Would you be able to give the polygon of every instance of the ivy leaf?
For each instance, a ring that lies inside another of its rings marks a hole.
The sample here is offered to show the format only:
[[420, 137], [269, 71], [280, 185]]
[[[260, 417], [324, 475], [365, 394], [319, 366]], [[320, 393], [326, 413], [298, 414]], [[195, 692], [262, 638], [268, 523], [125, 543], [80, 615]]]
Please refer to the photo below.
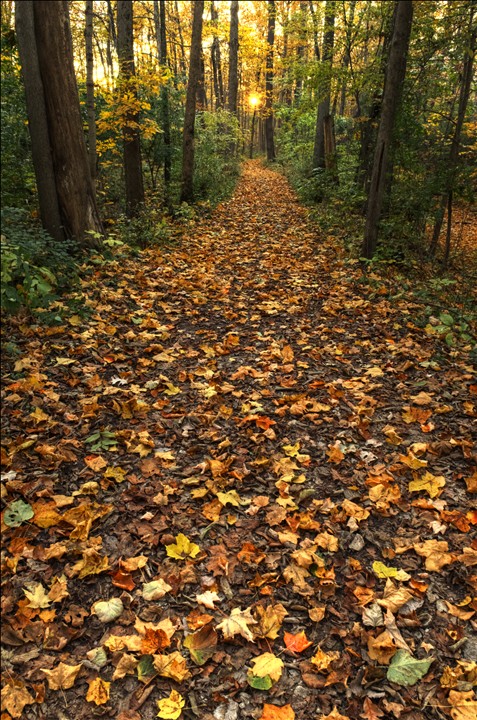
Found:
[[5, 510], [3, 519], [5, 524], [10, 528], [18, 527], [35, 515], [31, 505], [20, 499], [10, 504]]
[[387, 672], [387, 679], [397, 684], [405, 686], [411, 686], [417, 683], [427, 673], [430, 666], [434, 660], [433, 658], [419, 660], [414, 658], [405, 650], [400, 649], [395, 653]]

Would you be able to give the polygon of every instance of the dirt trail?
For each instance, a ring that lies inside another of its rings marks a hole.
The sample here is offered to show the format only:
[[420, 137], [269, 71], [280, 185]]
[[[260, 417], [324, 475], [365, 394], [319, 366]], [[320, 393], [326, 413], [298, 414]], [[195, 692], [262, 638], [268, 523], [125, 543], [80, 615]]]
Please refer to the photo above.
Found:
[[[376, 275], [362, 282], [359, 270], [313, 226], [283, 177], [250, 161], [233, 197], [196, 224], [175, 248], [146, 250], [139, 261], [107, 263], [84, 281], [87, 315], [70, 318], [61, 328], [23, 328], [17, 342], [22, 354], [7, 369], [4, 398], [5, 504], [21, 499], [33, 507], [33, 519], [4, 529], [7, 694], [25, 705], [23, 718], [89, 718], [99, 697], [98, 711], [123, 720], [148, 720], [158, 716], [157, 701], [176, 691], [184, 698], [183, 718], [209, 720], [350, 718], [379, 717], [420, 720], [448, 717], [439, 709], [467, 699], [451, 695], [452, 688], [468, 686], [476, 650], [471, 628], [476, 607], [469, 598], [475, 588], [475, 477], [471, 459], [476, 385], [465, 354], [451, 353], [413, 323], [414, 306]], [[408, 687], [386, 674], [398, 650], [407, 657], [434, 659]], [[124, 610], [109, 623], [91, 611], [94, 602], [121, 597]], [[59, 662], [76, 667], [89, 658], [70, 685], [56, 677]], [[454, 684], [440, 681], [446, 666], [456, 679]], [[94, 648], [104, 648], [100, 667], [94, 666]], [[285, 708], [266, 714], [265, 703]], [[37, 598], [28, 603], [24, 587]]]

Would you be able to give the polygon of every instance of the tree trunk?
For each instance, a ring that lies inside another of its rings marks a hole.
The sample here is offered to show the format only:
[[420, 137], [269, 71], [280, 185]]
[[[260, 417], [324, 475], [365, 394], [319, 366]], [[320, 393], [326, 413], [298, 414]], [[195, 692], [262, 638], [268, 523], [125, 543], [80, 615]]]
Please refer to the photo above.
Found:
[[[444, 217], [445, 207], [452, 208], [452, 194], [458, 163], [462, 130], [469, 98], [473, 74], [473, 65], [476, 51], [477, 27], [474, 23], [474, 15], [477, 4], [477, 0], [471, 0], [469, 7], [470, 11], [469, 24], [469, 42], [465, 50], [465, 56], [461, 79], [457, 116], [448, 156], [444, 191], [441, 196], [438, 210], [435, 221], [432, 238], [429, 250], [433, 256], [436, 252]], [[448, 242], [446, 242], [446, 253], [445, 262], [447, 263], [449, 250], [450, 236], [450, 220], [448, 215]]]
[[215, 100], [215, 106], [216, 110], [223, 109], [225, 100], [224, 95], [223, 78], [222, 71], [220, 45], [219, 39], [217, 35], [218, 13], [213, 0], [211, 1], [211, 18], [213, 29], [213, 40], [211, 48], [211, 58], [213, 73], [213, 77]]
[[275, 25], [276, 13], [275, 0], [268, 0], [268, 21], [267, 44], [265, 83], [266, 98], [265, 99], [265, 139], [267, 159], [270, 162], [275, 161], [276, 155], [274, 141], [274, 126], [273, 103], [274, 69], [274, 55]]
[[325, 122], [329, 122], [327, 119], [330, 115], [331, 71], [333, 59], [334, 35], [335, 11], [335, 4], [334, 0], [327, 0], [325, 8], [324, 33], [322, 59], [322, 71], [324, 74], [324, 78], [319, 89], [318, 105], [313, 156], [313, 168], [325, 168], [327, 163], [325, 149]]
[[204, 0], [195, 0], [193, 7], [193, 17], [192, 34], [190, 58], [183, 133], [183, 152], [182, 171], [181, 194], [180, 198], [181, 202], [192, 203], [194, 198], [193, 183], [194, 159], [194, 137], [196, 106], [196, 98], [200, 75], [201, 46]]
[[313, 0], [309, 0], [309, 4], [310, 12], [312, 18], [313, 32], [313, 41], [315, 58], [318, 63], [320, 60], [320, 54], [318, 38], [318, 27], [315, 9], [313, 4]]
[[238, 20], [239, 0], [232, 0], [230, 10], [230, 23], [229, 46], [229, 64], [228, 87], [228, 108], [231, 113], [237, 114], [238, 80], [238, 59], [239, 37], [238, 33], [239, 29]]
[[159, 63], [162, 64], [162, 46], [161, 48], [162, 43], [161, 38], [162, 38], [161, 23], [161, 16], [159, 4], [159, 0], [153, 0], [153, 11], [154, 27], [156, 43], [157, 51], [157, 55]]
[[387, 66], [380, 122], [374, 156], [367, 210], [365, 232], [362, 248], [362, 255], [368, 259], [373, 257], [377, 246], [378, 232], [388, 171], [389, 171], [390, 149], [393, 138], [395, 121], [402, 93], [402, 87], [405, 77], [408, 50], [412, 24], [413, 10], [413, 3], [406, 0], [397, 0], [392, 38]]
[[[164, 154], [164, 180], [166, 188], [166, 200], [168, 203], [168, 190], [171, 178], [172, 157], [171, 156], [171, 135], [170, 120], [169, 97], [168, 87], [165, 83], [161, 88], [160, 100], [161, 112], [161, 121], [163, 132]], [[165, 0], [159, 0], [160, 42], [160, 63], [163, 68], [167, 67], [168, 60], [167, 51], [166, 24], [166, 15]]]
[[95, 93], [93, 72], [94, 68], [93, 43], [93, 0], [86, 0], [85, 5], [85, 43], [86, 65], [86, 88], [87, 98], [86, 103], [87, 107], [88, 129], [88, 148], [90, 171], [93, 184], [96, 178], [97, 172], [96, 133], [95, 102]]
[[201, 47], [200, 53], [199, 70], [199, 77], [196, 97], [198, 109], [202, 111], [206, 111], [208, 106], [207, 100], [207, 96], [205, 80], [205, 61], [203, 52]]
[[39, 200], [40, 214], [43, 227], [55, 240], [60, 241], [64, 239], [64, 235], [58, 201], [53, 161], [50, 149], [50, 141], [44, 92], [36, 44], [33, 7], [33, 0], [21, 0], [16, 2], [15, 23], [24, 85], [33, 163]]
[[[28, 102], [31, 114], [29, 120], [32, 131], [32, 143], [45, 142], [44, 118], [36, 115], [44, 107], [48, 137], [49, 160], [43, 147], [41, 157], [47, 161], [46, 173], [50, 174], [52, 165], [58, 206], [64, 235], [75, 239], [84, 246], [99, 247], [103, 228], [98, 212], [90, 172], [74, 69], [72, 44], [67, 1], [63, 0], [52, 3], [45, 0], [30, 2], [23, 0], [16, 6], [21, 18], [24, 12], [29, 16], [30, 30], [34, 29], [34, 36], [26, 39], [32, 44], [27, 52], [29, 56], [35, 55], [35, 61], [29, 63], [37, 72], [36, 81], [40, 82], [34, 89], [34, 96]], [[49, 200], [53, 200], [50, 178], [47, 192]], [[55, 237], [59, 237], [56, 220], [53, 224]], [[25, 65], [25, 75], [31, 69]], [[26, 87], [32, 88], [28, 79]]]
[[184, 43], [181, 24], [178, 4], [177, 0], [174, 1], [175, 12], [174, 16], [177, 28], [179, 43], [180, 52], [180, 56], [179, 63], [181, 71], [185, 76], [186, 72], [186, 61]]
[[[134, 217], [139, 212], [140, 206], [144, 201], [144, 192], [139, 129], [139, 114], [133, 107], [129, 107], [124, 113], [122, 130], [123, 134], [123, 156], [126, 196], [126, 213], [128, 217]], [[137, 97], [137, 88], [135, 82], [134, 51], [133, 46], [133, 5], [132, 0], [117, 0], [117, 34], [118, 56], [120, 68], [119, 75], [119, 88], [125, 104], [127, 104], [126, 94], [130, 94], [133, 98], [133, 106]]]
[[346, 17], [345, 8], [343, 8], [343, 12], [345, 21], [346, 37], [345, 46], [345, 50], [342, 63], [345, 73], [342, 82], [340, 94], [340, 99], [339, 114], [342, 118], [344, 114], [346, 102], [347, 80], [347, 73], [351, 62], [352, 40], [352, 32], [355, 12], [356, 0], [351, 0], [350, 5], [350, 12], [349, 21]]

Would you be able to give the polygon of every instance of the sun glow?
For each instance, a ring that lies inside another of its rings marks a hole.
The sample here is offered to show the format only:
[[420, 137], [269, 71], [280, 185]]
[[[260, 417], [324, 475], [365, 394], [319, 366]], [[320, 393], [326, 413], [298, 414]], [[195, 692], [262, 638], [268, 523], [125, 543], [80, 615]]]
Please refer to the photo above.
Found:
[[260, 103], [260, 98], [257, 94], [253, 93], [249, 95], [249, 104], [254, 110]]

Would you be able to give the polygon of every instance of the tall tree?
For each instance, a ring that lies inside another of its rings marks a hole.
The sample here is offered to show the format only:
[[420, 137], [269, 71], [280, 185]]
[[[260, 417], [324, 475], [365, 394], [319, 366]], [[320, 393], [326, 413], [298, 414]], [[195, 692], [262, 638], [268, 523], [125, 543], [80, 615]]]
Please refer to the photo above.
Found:
[[[160, 116], [163, 132], [164, 154], [164, 180], [166, 188], [166, 195], [168, 195], [168, 188], [170, 183], [172, 162], [171, 151], [171, 133], [170, 120], [169, 93], [168, 84], [164, 83], [161, 88], [160, 101], [161, 111]], [[164, 71], [167, 67], [168, 61], [167, 48], [166, 25], [166, 15], [165, 0], [159, 0], [160, 38], [160, 63]]]
[[238, 61], [239, 35], [238, 31], [239, 27], [238, 20], [239, 0], [232, 0], [230, 8], [229, 54], [228, 96], [228, 108], [230, 112], [236, 114], [237, 110], [238, 84]]
[[265, 137], [267, 160], [271, 162], [276, 159], [276, 155], [274, 139], [273, 89], [274, 89], [274, 53], [275, 31], [276, 11], [275, 0], [268, 0], [268, 19], [267, 42], [266, 67], [265, 78]]
[[446, 208], [448, 213], [447, 222], [447, 231], [444, 260], [447, 265], [450, 249], [453, 190], [458, 164], [462, 131], [469, 99], [473, 74], [473, 67], [476, 51], [477, 25], [474, 20], [477, 4], [477, 0], [471, 0], [468, 4], [469, 10], [469, 21], [465, 32], [466, 36], [465, 40], [464, 59], [460, 82], [458, 108], [452, 138], [447, 156], [444, 187], [436, 216], [430, 248], [431, 254], [435, 254], [440, 236]]
[[39, 196], [42, 221], [49, 233], [58, 240], [66, 237], [74, 238], [85, 246], [98, 247], [103, 230], [96, 204], [93, 184], [91, 178], [74, 69], [72, 44], [67, 1], [63, 0], [52, 3], [45, 0], [23, 0], [16, 3], [16, 18], [20, 56], [23, 70], [29, 126], [32, 143], [32, 151]]
[[333, 58], [335, 14], [335, 0], [327, 0], [325, 8], [324, 30], [321, 67], [322, 77], [318, 91], [318, 104], [313, 155], [313, 168], [324, 168], [331, 165], [333, 152], [333, 127], [330, 115], [331, 73]]
[[87, 107], [88, 129], [88, 147], [90, 171], [93, 182], [96, 178], [97, 168], [96, 139], [95, 95], [94, 78], [93, 32], [93, 0], [85, 0], [85, 43], [86, 65], [86, 91], [87, 97], [86, 101]]
[[119, 75], [119, 89], [127, 108], [122, 121], [123, 143], [123, 156], [126, 196], [126, 212], [129, 217], [137, 215], [141, 204], [144, 200], [144, 191], [141, 154], [139, 124], [139, 113], [137, 109], [137, 89], [135, 77], [133, 34], [133, 5], [132, 0], [117, 0], [117, 45], [120, 70]]
[[217, 33], [218, 19], [218, 12], [215, 6], [214, 0], [211, 1], [211, 18], [213, 30], [213, 40], [211, 48], [211, 59], [213, 72], [213, 76], [215, 100], [215, 106], [217, 110], [223, 108], [225, 103], [222, 67], [220, 45], [219, 38]]
[[204, 4], [204, 0], [195, 0], [193, 7], [193, 17], [191, 47], [189, 65], [189, 73], [187, 89], [183, 133], [183, 150], [181, 191], [180, 202], [192, 203], [194, 196], [193, 185], [194, 163], [194, 139], [197, 91], [200, 77], [201, 61], [201, 46]]
[[408, 0], [396, 0], [392, 35], [386, 71], [382, 106], [374, 157], [367, 207], [365, 231], [362, 247], [362, 255], [367, 258], [372, 258], [376, 250], [378, 237], [379, 225], [391, 159], [390, 151], [393, 140], [395, 121], [402, 94], [402, 88], [405, 77], [409, 43], [411, 32], [413, 13], [413, 3]]

